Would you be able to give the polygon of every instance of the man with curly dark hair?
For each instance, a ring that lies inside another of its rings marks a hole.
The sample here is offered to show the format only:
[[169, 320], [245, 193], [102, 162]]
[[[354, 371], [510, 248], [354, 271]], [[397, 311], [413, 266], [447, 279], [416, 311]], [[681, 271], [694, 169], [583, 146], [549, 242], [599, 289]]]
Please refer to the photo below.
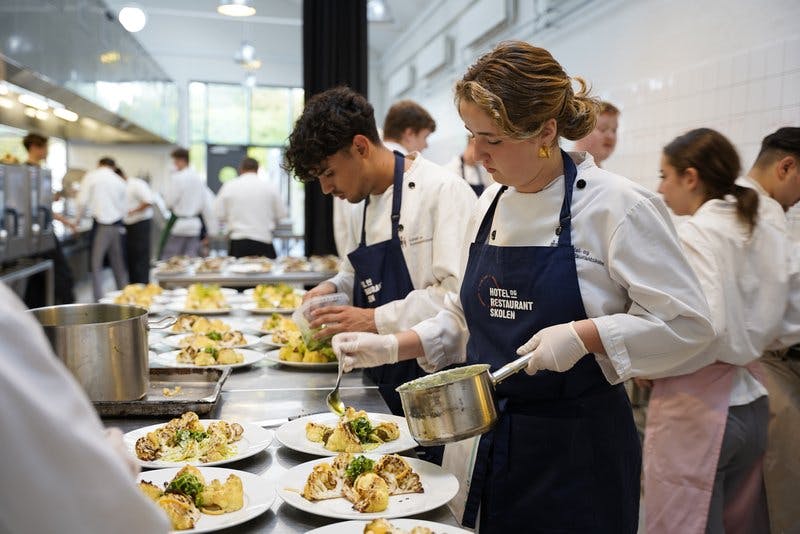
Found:
[[[340, 332], [362, 331], [388, 333], [399, 331], [436, 314], [442, 305], [446, 294], [457, 290], [459, 265], [458, 251], [464, 238], [469, 212], [475, 201], [475, 195], [466, 183], [456, 175], [414, 153], [405, 156], [390, 150], [381, 142], [375, 122], [373, 108], [364, 97], [348, 88], [338, 87], [315, 96], [308, 101], [289, 138], [284, 167], [302, 181], [319, 180], [323, 192], [348, 201], [340, 221], [346, 255], [337, 275], [308, 292], [305, 299], [339, 291], [350, 295], [353, 306], [331, 306], [314, 310], [311, 326], [322, 328], [317, 337], [328, 337]], [[425, 373], [415, 361], [370, 368], [366, 373], [378, 383], [382, 394], [394, 413], [403, 414], [395, 386]]]

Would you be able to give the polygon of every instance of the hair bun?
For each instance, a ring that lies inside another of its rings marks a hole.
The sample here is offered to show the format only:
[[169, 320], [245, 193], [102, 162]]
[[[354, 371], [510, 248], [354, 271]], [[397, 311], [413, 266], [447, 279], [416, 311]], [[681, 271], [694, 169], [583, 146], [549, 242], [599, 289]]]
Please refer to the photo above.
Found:
[[589, 89], [585, 81], [580, 77], [569, 78], [578, 82], [581, 87], [576, 95], [570, 86], [567, 92], [566, 101], [561, 115], [558, 119], [560, 134], [570, 140], [576, 140], [587, 136], [594, 129], [600, 106], [599, 100], [589, 96]]

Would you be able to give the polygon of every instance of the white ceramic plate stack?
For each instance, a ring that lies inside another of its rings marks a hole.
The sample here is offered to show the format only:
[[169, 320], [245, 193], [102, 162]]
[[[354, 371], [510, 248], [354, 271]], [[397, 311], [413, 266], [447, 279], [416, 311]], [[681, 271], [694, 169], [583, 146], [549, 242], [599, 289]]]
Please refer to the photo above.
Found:
[[[193, 530], [179, 532], [190, 532], [195, 534], [211, 532], [243, 523], [266, 512], [274, 501], [276, 493], [274, 487], [262, 477], [248, 472], [215, 467], [200, 466], [199, 469], [206, 481], [219, 480], [224, 483], [230, 474], [237, 475], [242, 481], [244, 496], [244, 504], [243, 508], [235, 512], [218, 515], [212, 515], [202, 514]], [[138, 475], [137, 481], [148, 481], [161, 488], [172, 479], [180, 468], [169, 468], [143, 472]]]
[[[367, 519], [404, 517], [429, 511], [445, 504], [456, 495], [459, 485], [455, 476], [443, 470], [440, 466], [414, 458], [405, 458], [409, 465], [419, 476], [425, 493], [419, 493], [390, 496], [387, 510], [375, 513], [362, 513], [352, 509], [352, 503], [343, 497], [312, 502], [301, 496], [302, 490], [309, 475], [314, 467], [321, 463], [332, 463], [332, 458], [322, 458], [298, 465], [284, 473], [277, 485], [279, 497], [291, 506], [316, 515], [340, 519]], [[377, 461], [381, 455], [365, 454], [365, 456]]]
[[[328, 426], [335, 427], [339, 420], [339, 416], [329, 413], [318, 413], [292, 420], [281, 426], [276, 433], [277, 438], [284, 446], [302, 452], [322, 456], [335, 456], [339, 453], [325, 449], [322, 443], [312, 442], [306, 438], [305, 427], [307, 423], [312, 422]], [[398, 439], [384, 443], [369, 451], [370, 454], [387, 454], [399, 452], [415, 448], [419, 445], [412, 437], [405, 418], [388, 414], [376, 413], [367, 413], [368, 419], [375, 424], [382, 422], [394, 422], [399, 426], [400, 435]]]
[[[197, 461], [189, 461], [171, 462], [159, 460], [148, 461], [137, 459], [138, 463], [145, 468], [157, 468], [180, 467], [187, 464], [202, 466], [213, 466], [233, 462], [250, 457], [266, 449], [272, 443], [274, 436], [273, 431], [248, 423], [240, 423], [245, 431], [240, 440], [234, 443], [238, 452], [232, 457], [218, 461], [204, 463]], [[126, 447], [132, 456], [136, 459], [135, 448], [136, 441], [166, 424], [163, 423], [140, 428], [129, 432], [122, 436]], [[207, 428], [209, 424], [220, 421], [215, 419], [200, 419], [200, 423]]]

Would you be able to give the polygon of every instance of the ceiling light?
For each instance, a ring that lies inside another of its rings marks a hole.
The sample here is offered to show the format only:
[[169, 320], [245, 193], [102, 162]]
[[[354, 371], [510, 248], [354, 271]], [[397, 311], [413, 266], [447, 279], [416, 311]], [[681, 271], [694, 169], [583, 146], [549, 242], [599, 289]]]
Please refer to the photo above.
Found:
[[76, 113], [65, 108], [55, 108], [52, 113], [57, 117], [58, 117], [69, 122], [73, 122], [77, 121], [78, 117], [77, 113]]
[[141, 31], [145, 27], [147, 20], [146, 14], [141, 8], [134, 6], [126, 6], [121, 9], [118, 15], [118, 18], [123, 27], [129, 32], [134, 33]]
[[82, 125], [90, 129], [97, 130], [99, 127], [99, 123], [96, 121], [92, 119], [85, 117], [81, 119], [81, 121]]
[[28, 107], [26, 107], [24, 111], [24, 114], [29, 117], [31, 118], [35, 118], [37, 109], [36, 111], [35, 109]]
[[367, 8], [367, 18], [368, 22], [393, 22], [394, 20], [388, 6], [384, 0], [368, 0], [366, 10]]
[[9, 109], [13, 108], [14, 104], [12, 100], [5, 97], [0, 97], [0, 107], [4, 108]]
[[4, 95], [8, 94], [8, 90], [7, 86], [3, 83], [0, 82], [0, 95]]
[[256, 84], [256, 75], [251, 73], [246, 76], [243, 83], [245, 87], [254, 87]]
[[108, 64], [118, 62], [121, 58], [121, 54], [117, 51], [112, 50], [108, 52], [100, 54], [100, 61], [104, 64]]
[[49, 118], [50, 114], [46, 111], [45, 111], [40, 110], [35, 112], [35, 117], [40, 120], [46, 120]]
[[217, 10], [220, 14], [236, 17], [244, 17], [253, 15], [257, 12], [254, 7], [252, 7], [250, 0], [220, 0]]
[[257, 59], [253, 59], [253, 60], [242, 65], [245, 70], [249, 71], [253, 71], [258, 70], [261, 68], [262, 64], [261, 60]]
[[244, 41], [241, 46], [239, 53], [241, 58], [245, 62], [249, 62], [253, 60], [255, 55], [255, 48], [250, 42]]
[[18, 96], [19, 102], [27, 106], [38, 109], [43, 111], [48, 109], [49, 107], [46, 101], [44, 100], [29, 94], [22, 94]]

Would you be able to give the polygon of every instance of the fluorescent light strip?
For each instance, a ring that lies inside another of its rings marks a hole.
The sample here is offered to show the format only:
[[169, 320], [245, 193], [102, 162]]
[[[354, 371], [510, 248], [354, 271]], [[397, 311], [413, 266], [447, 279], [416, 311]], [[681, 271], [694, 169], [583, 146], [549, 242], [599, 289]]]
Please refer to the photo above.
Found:
[[30, 107], [35, 108], [41, 111], [45, 111], [49, 109], [49, 107], [46, 101], [37, 97], [27, 94], [22, 94], [18, 96], [18, 101], [23, 104]]
[[58, 117], [69, 122], [75, 122], [78, 118], [78, 114], [74, 112], [64, 108], [55, 108], [52, 113], [57, 117]]

